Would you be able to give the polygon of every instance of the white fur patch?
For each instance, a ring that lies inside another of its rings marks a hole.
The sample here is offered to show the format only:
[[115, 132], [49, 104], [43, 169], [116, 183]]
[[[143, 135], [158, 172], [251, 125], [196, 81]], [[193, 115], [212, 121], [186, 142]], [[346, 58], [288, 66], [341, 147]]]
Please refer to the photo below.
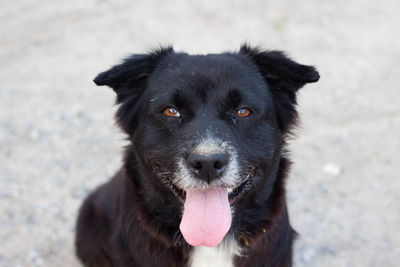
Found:
[[212, 155], [212, 154], [220, 152], [225, 152], [225, 151], [224, 147], [227, 146], [222, 143], [210, 138], [204, 141], [194, 148], [194, 153], [206, 156]]
[[195, 247], [191, 256], [189, 267], [234, 267], [233, 260], [236, 255], [240, 255], [240, 247], [237, 242], [232, 239], [231, 240], [225, 241], [216, 247], [212, 248], [206, 247], [205, 246]]

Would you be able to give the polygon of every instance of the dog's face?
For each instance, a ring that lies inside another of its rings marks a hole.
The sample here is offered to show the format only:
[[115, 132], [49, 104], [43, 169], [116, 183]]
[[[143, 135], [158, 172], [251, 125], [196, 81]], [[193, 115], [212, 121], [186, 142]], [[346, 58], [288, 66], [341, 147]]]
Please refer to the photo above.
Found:
[[227, 191], [230, 205], [235, 205], [240, 199], [261, 189], [265, 183], [273, 184], [269, 179], [278, 162], [285, 136], [296, 119], [295, 98], [296, 91], [306, 83], [318, 81], [319, 76], [313, 67], [298, 64], [292, 61], [279, 52], [263, 52], [243, 46], [239, 53], [231, 53], [195, 56], [181, 53], [177, 54], [170, 49], [165, 49], [146, 55], [136, 55], [108, 71], [100, 74], [95, 80], [98, 85], [110, 85], [117, 93], [117, 100], [121, 105], [117, 113], [117, 119], [123, 130], [129, 134], [137, 158], [153, 185], [162, 193], [167, 191], [175, 203], [184, 203], [188, 191], [221, 189]]
[[[139, 155], [159, 179], [167, 181], [174, 185], [173, 189], [180, 189], [184, 191], [190, 188], [225, 187], [230, 189], [232, 199], [240, 184], [244, 190], [244, 181], [255, 175], [258, 166], [260, 175], [268, 167], [280, 141], [280, 132], [278, 127], [271, 93], [262, 77], [254, 66], [244, 63], [242, 58], [225, 55], [192, 56], [187, 55], [170, 55], [164, 59], [149, 78], [147, 88], [142, 97], [141, 115], [137, 119], [138, 126], [134, 131], [134, 143]], [[178, 197], [184, 196], [178, 193]]]

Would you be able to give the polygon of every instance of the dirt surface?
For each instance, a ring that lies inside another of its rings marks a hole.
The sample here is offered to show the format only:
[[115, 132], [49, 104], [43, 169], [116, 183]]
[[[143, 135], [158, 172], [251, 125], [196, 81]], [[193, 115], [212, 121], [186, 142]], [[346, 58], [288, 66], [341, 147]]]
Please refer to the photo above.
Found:
[[400, 0], [278, 1], [202, 1], [107, 1], [1, 0], [0, 22], [0, 266], [79, 266], [73, 251], [74, 226], [78, 207], [88, 192], [111, 176], [120, 165], [120, 153], [124, 137], [113, 124], [113, 91], [106, 88], [95, 87], [91, 78], [130, 53], [144, 52], [160, 44], [173, 44], [176, 49], [196, 53], [218, 52], [235, 49], [244, 41], [268, 48], [285, 50], [299, 62], [316, 65], [321, 75], [320, 82], [303, 88], [298, 99], [302, 124], [290, 146], [295, 163], [288, 184], [288, 202], [292, 224], [300, 234], [295, 247], [295, 266], [400, 266], [400, 181], [399, 177], [400, 121], [400, 33]]

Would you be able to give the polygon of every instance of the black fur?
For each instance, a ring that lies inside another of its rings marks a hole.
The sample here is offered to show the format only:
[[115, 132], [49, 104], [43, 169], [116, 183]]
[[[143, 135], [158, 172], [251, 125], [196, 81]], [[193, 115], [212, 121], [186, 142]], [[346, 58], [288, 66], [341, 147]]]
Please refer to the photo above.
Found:
[[[179, 230], [182, 203], [170, 188], [168, 181], [174, 181], [173, 174], [177, 167], [176, 156], [185, 158], [205, 129], [211, 129], [222, 139], [234, 145], [240, 156], [241, 176], [254, 171], [253, 183], [234, 203], [235, 214], [228, 235], [238, 241], [243, 248], [243, 257], [235, 257], [235, 266], [291, 266], [292, 248], [295, 233], [290, 226], [286, 207], [284, 183], [290, 163], [285, 154], [285, 138], [297, 121], [296, 104], [296, 93], [304, 84], [318, 81], [319, 75], [314, 67], [298, 64], [278, 51], [264, 51], [244, 45], [239, 52], [193, 56], [183, 53], [175, 53], [172, 48], [160, 49], [145, 55], [133, 55], [122, 63], [98, 75], [94, 80], [96, 84], [110, 86], [116, 93], [119, 106], [116, 116], [119, 125], [128, 135], [131, 143], [125, 150], [123, 168], [106, 184], [101, 186], [86, 199], [80, 210], [77, 226], [76, 247], [78, 257], [87, 266], [187, 266], [192, 248], [183, 238]], [[183, 113], [181, 119], [163, 116], [163, 108], [173, 106]], [[235, 111], [244, 105], [254, 112], [246, 119], [234, 117]]]

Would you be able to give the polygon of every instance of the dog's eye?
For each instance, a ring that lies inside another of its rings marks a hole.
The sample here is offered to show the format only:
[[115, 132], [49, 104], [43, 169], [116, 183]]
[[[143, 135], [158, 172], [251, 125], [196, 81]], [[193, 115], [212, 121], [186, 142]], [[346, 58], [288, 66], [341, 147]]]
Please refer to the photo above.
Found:
[[181, 116], [180, 112], [176, 109], [172, 107], [168, 107], [164, 109], [163, 114], [169, 117], [173, 117], [177, 118], [181, 117]]
[[236, 112], [236, 116], [239, 117], [240, 117], [242, 118], [247, 117], [252, 113], [250, 109], [246, 108], [242, 108], [240, 109]]

